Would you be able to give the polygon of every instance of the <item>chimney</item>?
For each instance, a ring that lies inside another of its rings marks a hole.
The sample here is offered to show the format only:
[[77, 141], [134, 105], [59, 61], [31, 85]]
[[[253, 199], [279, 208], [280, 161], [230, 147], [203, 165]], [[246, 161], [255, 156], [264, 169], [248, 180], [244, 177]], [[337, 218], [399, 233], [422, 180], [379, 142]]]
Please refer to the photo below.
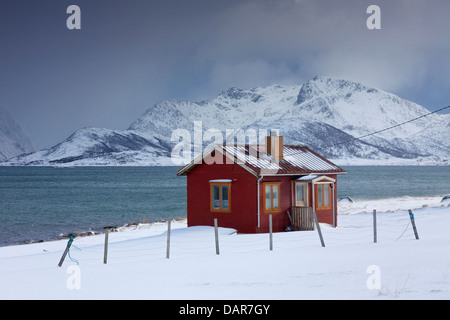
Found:
[[267, 136], [265, 141], [266, 153], [270, 155], [274, 160], [278, 162], [283, 160], [283, 138], [282, 136], [278, 136], [278, 130], [275, 130], [271, 129], [270, 132], [270, 136]]

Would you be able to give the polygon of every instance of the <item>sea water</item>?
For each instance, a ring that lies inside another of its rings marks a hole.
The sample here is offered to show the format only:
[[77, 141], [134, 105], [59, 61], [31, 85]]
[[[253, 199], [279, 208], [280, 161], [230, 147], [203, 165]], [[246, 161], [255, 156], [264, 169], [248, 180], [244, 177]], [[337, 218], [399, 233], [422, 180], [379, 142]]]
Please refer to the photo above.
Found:
[[370, 200], [394, 198], [407, 196], [412, 197], [439, 196], [443, 196], [450, 193], [450, 166], [362, 166], [344, 167], [346, 174], [338, 177], [338, 199], [344, 196], [348, 196], [355, 200]]
[[127, 223], [141, 222], [145, 220], [148, 222], [174, 218], [186, 217], [186, 177], [177, 177], [177, 167], [75, 167], [67, 168], [45, 167], [0, 167], [0, 245], [4, 245], [32, 240], [53, 239], [69, 233], [76, 233], [89, 230], [100, 231], [106, 226], [122, 226]]
[[[45, 167], [0, 167], [0, 246], [31, 241], [55, 239], [67, 234], [90, 230], [101, 231], [104, 226], [121, 226], [127, 223], [141, 222], [144, 220], [148, 222], [186, 217], [186, 177], [176, 175], [178, 167], [73, 167], [67, 168]], [[354, 200], [368, 200], [399, 197], [442, 196], [450, 193], [450, 166], [356, 166], [358, 167], [344, 167], [348, 174], [338, 176], [338, 199], [347, 195]]]

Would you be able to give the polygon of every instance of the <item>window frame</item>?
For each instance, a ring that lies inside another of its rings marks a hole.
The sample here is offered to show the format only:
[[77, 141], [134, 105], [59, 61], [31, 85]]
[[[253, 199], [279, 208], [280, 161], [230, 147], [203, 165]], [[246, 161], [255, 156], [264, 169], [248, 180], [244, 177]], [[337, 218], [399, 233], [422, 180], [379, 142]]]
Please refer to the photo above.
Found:
[[[281, 182], [263, 182], [263, 200], [263, 211], [266, 213], [270, 213], [281, 212]], [[278, 208], [273, 208], [273, 186], [276, 186], [274, 185], [278, 186]], [[270, 191], [271, 205], [271, 209], [267, 209], [266, 206], [266, 186], [271, 186]]]
[[[327, 210], [332, 208], [332, 193], [331, 193], [334, 189], [335, 188], [331, 187], [332, 183], [328, 182], [326, 183], [319, 183], [315, 184], [315, 206], [316, 210]], [[319, 186], [323, 187], [322, 188], [322, 204], [323, 205], [319, 206]], [[329, 186], [328, 187], [328, 205], [325, 205], [325, 196], [326, 192], [324, 192], [325, 190], [325, 185]]]
[[[223, 212], [228, 213], [226, 212], [231, 212], [231, 182], [216, 182], [210, 181], [210, 208], [211, 212]], [[222, 196], [223, 194], [222, 187], [225, 186], [228, 188], [227, 196], [228, 194], [228, 207], [226, 208], [222, 208]], [[218, 186], [219, 188], [219, 208], [214, 208], [214, 191], [213, 193], [214, 186]]]
[[[295, 181], [293, 184], [293, 202], [296, 207], [307, 207], [309, 203], [308, 198], [309, 195], [307, 194], [309, 193], [308, 188], [308, 183], [306, 182]], [[297, 188], [298, 186], [302, 186], [303, 190], [302, 196], [304, 197], [303, 201], [301, 201], [297, 200], [298, 192]]]

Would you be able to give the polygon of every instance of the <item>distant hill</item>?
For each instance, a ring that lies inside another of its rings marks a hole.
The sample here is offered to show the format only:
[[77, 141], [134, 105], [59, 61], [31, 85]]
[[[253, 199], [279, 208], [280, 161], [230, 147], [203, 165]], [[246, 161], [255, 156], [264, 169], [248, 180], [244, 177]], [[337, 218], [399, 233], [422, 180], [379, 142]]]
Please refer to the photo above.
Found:
[[24, 153], [28, 153], [33, 151], [33, 147], [28, 137], [24, 135], [21, 129], [12, 118], [9, 113], [4, 110], [0, 109], [0, 161], [4, 161]]
[[[220, 93], [217, 97], [197, 102], [182, 100], [161, 101], [150, 108], [125, 131], [94, 128], [80, 129], [65, 141], [52, 148], [12, 159], [8, 164], [25, 165], [55, 165], [59, 164], [84, 165], [157, 165], [170, 164], [170, 155], [175, 142], [171, 141], [171, 135], [176, 128], [187, 129], [193, 138], [195, 121], [201, 121], [203, 132], [209, 129], [220, 129], [225, 138], [225, 129], [279, 129], [285, 144], [306, 144], [323, 155], [339, 163], [356, 164], [367, 162], [382, 164], [409, 162], [418, 163], [422, 160], [440, 164], [450, 156], [450, 114], [433, 114], [402, 126], [362, 139], [354, 139], [429, 113], [428, 109], [390, 93], [347, 80], [324, 77], [317, 77], [305, 83], [297, 86], [274, 85], [246, 90], [232, 87]], [[205, 141], [205, 146], [212, 141]]]

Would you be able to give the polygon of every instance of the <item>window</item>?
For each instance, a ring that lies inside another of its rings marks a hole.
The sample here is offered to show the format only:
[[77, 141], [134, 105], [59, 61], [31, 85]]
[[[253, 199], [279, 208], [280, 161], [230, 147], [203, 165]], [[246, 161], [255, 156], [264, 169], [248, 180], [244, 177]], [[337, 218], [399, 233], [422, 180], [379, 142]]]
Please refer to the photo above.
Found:
[[307, 205], [307, 184], [302, 182], [295, 182], [295, 206], [302, 207], [308, 206]]
[[326, 183], [327, 184], [316, 184], [315, 188], [316, 190], [316, 209], [320, 210], [321, 209], [330, 209], [331, 207], [331, 194], [332, 188], [330, 188], [330, 184]]
[[264, 189], [263, 187], [264, 193], [264, 212], [279, 212], [280, 210], [280, 182], [266, 182], [268, 183], [263, 183]]
[[231, 182], [210, 182], [211, 203], [210, 208], [211, 206], [211, 211], [218, 212], [230, 212], [230, 200]]

